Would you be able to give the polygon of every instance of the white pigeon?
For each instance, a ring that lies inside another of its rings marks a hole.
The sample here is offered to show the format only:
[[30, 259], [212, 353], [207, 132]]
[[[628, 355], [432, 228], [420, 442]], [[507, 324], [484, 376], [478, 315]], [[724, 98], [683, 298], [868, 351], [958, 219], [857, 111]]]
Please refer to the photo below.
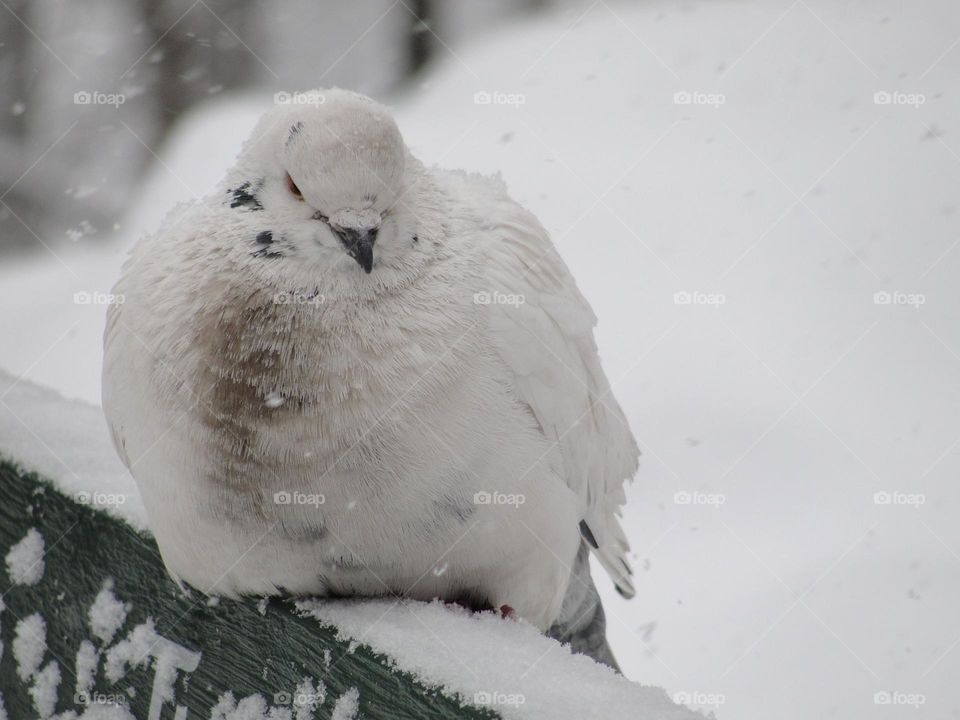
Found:
[[545, 631], [558, 620], [574, 567], [588, 543], [623, 595], [632, 596], [627, 541], [617, 519], [624, 501], [623, 484], [637, 469], [638, 450], [601, 367], [592, 333], [595, 317], [540, 223], [508, 196], [500, 180], [424, 167], [409, 151], [387, 109], [362, 95], [329, 89], [313, 104], [279, 105], [262, 118], [217, 192], [173, 211], [158, 233], [137, 243], [113, 292], [125, 300], [111, 307], [105, 335], [103, 406], [119, 453], [139, 485], [164, 562], [173, 577], [207, 593], [227, 595], [400, 596], [511, 611]]

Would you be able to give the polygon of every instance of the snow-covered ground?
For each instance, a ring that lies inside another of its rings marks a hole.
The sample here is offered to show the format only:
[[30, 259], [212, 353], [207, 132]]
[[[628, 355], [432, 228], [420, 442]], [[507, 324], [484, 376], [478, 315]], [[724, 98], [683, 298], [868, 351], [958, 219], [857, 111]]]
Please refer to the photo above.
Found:
[[[613, 646], [629, 678], [664, 687], [700, 707], [718, 706], [718, 718], [942, 718], [960, 714], [960, 614], [960, 488], [960, 289], [954, 279], [960, 267], [959, 11], [951, 1], [661, 2], [638, 5], [596, 2], [513, 26], [456, 52], [418, 88], [392, 100], [410, 146], [426, 162], [503, 174], [515, 196], [543, 220], [600, 318], [598, 337], [607, 370], [645, 453], [624, 517], [636, 556], [638, 598], [627, 603], [602, 584]], [[173, 203], [212, 187], [269, 97], [223, 100], [182, 123], [112, 248], [83, 248], [2, 270], [0, 367], [96, 402], [103, 305], [74, 304], [74, 292], [108, 292], [127, 244]]]

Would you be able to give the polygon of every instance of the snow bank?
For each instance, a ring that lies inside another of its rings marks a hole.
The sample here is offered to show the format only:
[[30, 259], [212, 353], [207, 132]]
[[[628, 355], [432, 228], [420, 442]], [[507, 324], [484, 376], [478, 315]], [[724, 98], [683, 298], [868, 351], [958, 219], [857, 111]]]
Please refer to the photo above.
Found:
[[385, 655], [424, 684], [457, 695], [466, 702], [490, 707], [504, 717], [531, 720], [554, 720], [558, 718], [628, 718], [666, 720], [703, 720], [701, 716], [673, 703], [662, 689], [636, 684], [584, 656], [572, 654], [568, 648], [544, 636], [526, 623], [506, 621], [493, 613], [474, 614], [442, 604], [379, 600], [338, 602], [303, 601], [297, 604], [302, 612], [336, 628], [341, 639], [358, 641]]
[[23, 467], [55, 482], [62, 492], [76, 501], [96, 507], [124, 520], [139, 530], [147, 530], [146, 515], [135, 483], [115, 453], [101, 409], [84, 402], [66, 399], [56, 392], [15, 378], [0, 369], [0, 457], [15, 461]]

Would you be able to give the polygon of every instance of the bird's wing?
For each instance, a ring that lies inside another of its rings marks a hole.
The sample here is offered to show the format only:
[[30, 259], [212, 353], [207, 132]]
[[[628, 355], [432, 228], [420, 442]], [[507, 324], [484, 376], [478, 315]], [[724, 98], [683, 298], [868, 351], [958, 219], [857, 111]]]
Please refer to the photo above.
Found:
[[630, 597], [635, 593], [625, 555], [630, 547], [618, 519], [625, 500], [623, 485], [637, 471], [639, 451], [623, 413], [614, 396], [600, 362], [593, 334], [596, 318], [543, 227], [534, 216], [509, 198], [501, 184], [473, 177], [474, 199], [479, 192], [485, 224], [482, 241], [487, 252], [488, 307], [492, 341], [499, 355], [512, 372], [520, 399], [528, 405], [545, 435], [559, 452], [566, 481], [579, 498], [582, 511], [581, 532], [623, 595]]

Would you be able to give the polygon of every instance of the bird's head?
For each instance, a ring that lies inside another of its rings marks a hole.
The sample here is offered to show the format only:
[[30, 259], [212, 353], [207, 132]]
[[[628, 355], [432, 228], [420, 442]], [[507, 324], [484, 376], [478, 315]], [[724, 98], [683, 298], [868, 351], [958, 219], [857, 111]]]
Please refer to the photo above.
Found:
[[258, 226], [270, 228], [251, 237], [251, 254], [266, 261], [287, 258], [297, 263], [321, 263], [332, 271], [369, 273], [402, 254], [403, 249], [417, 240], [402, 198], [410, 183], [410, 158], [400, 132], [386, 108], [366, 97], [343, 90], [327, 90], [287, 97], [292, 101], [277, 106], [260, 120], [226, 180], [227, 203], [236, 210], [262, 212]]

